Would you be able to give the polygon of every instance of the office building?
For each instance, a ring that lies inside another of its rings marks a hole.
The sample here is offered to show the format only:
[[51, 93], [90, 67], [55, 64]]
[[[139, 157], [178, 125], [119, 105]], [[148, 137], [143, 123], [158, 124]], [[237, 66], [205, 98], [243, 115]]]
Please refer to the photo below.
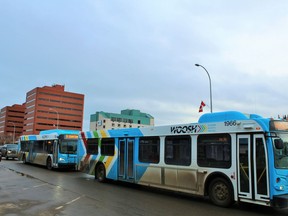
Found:
[[15, 104], [11, 106], [7, 106], [1, 109], [0, 116], [0, 142], [1, 144], [17, 142], [17, 141], [19, 137], [22, 133], [23, 125], [25, 110], [25, 104], [19, 105], [20, 104]]
[[114, 113], [110, 113], [101, 111], [94, 114], [90, 115], [90, 130], [112, 129], [125, 128], [137, 128], [149, 126], [154, 126], [154, 118], [149, 114], [140, 112], [140, 110], [130, 109], [125, 109], [127, 110], [122, 110], [120, 114]]
[[30, 91], [26, 95], [26, 105], [23, 130], [23, 135], [36, 134], [43, 130], [53, 129], [57, 129], [82, 130], [83, 123], [84, 103], [84, 95], [76, 93], [68, 92], [64, 91], [65, 89], [64, 85], [55, 84], [51, 86], [38, 87]]

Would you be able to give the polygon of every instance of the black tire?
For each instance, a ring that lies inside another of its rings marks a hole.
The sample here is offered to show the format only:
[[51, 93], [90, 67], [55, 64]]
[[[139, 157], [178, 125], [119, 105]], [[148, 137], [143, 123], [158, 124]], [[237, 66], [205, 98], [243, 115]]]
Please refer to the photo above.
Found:
[[26, 164], [27, 163], [26, 159], [26, 155], [24, 154], [23, 153], [22, 160], [23, 164]]
[[46, 166], [48, 170], [52, 170], [52, 161], [50, 157], [48, 157], [46, 162]]
[[234, 195], [233, 190], [231, 185], [226, 179], [222, 178], [217, 178], [213, 180], [212, 181], [209, 186], [209, 197], [213, 204], [214, 204], [221, 207], [227, 207], [231, 206], [234, 202]]
[[98, 182], [102, 182], [102, 183], [106, 181], [106, 170], [104, 164], [100, 163], [102, 164], [100, 164], [96, 166], [95, 175], [95, 179], [99, 180], [98, 181]]

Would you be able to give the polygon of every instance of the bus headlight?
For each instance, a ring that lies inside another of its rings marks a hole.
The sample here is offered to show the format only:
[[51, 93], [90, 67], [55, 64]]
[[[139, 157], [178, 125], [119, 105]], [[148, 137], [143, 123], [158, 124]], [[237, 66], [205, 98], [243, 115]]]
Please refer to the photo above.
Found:
[[60, 157], [59, 160], [59, 162], [65, 162], [65, 159]]
[[276, 185], [274, 186], [276, 190], [280, 191], [284, 191], [285, 189], [285, 185], [287, 185], [287, 181], [279, 177], [277, 177], [276, 180]]
[[276, 190], [281, 191], [282, 191], [286, 188], [285, 187], [284, 185], [276, 185], [274, 186]]

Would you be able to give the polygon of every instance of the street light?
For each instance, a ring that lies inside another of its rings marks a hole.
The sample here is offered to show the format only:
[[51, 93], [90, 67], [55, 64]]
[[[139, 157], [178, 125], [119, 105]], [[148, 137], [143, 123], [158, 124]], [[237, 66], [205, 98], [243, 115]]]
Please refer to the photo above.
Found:
[[49, 110], [51, 110], [55, 112], [56, 112], [57, 116], [57, 128], [58, 130], [59, 120], [59, 115], [58, 111], [52, 108], [49, 108]]
[[211, 79], [209, 74], [205, 67], [199, 64], [195, 64], [195, 66], [200, 67], [201, 67], [205, 70], [207, 74], [209, 79], [210, 91], [210, 111], [212, 114], [212, 92]]
[[15, 123], [13, 122], [7, 122], [13, 124], [14, 128], [13, 135], [13, 145], [15, 142]]

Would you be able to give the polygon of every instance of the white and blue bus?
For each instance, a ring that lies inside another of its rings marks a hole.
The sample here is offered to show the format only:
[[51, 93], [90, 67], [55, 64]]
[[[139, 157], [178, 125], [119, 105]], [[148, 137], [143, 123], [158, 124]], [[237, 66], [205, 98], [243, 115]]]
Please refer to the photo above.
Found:
[[288, 207], [288, 122], [283, 120], [275, 120], [252, 114], [245, 114], [234, 111], [210, 113], [200, 117], [198, 123], [163, 126], [82, 132], [80, 145], [82, 149], [80, 154], [83, 155], [80, 165], [82, 171], [92, 175], [101, 182], [109, 179], [128, 182], [202, 196], [208, 196], [213, 203], [219, 206], [227, 207], [236, 202], [245, 202], [274, 207]]
[[77, 169], [78, 165], [78, 153], [77, 149], [78, 145], [79, 131], [69, 130], [62, 130], [59, 129], [55, 130], [51, 130], [41, 131], [39, 135], [24, 135], [20, 137], [19, 150], [19, 159], [26, 163], [36, 164], [45, 166], [49, 169], [56, 168], [64, 168]]

